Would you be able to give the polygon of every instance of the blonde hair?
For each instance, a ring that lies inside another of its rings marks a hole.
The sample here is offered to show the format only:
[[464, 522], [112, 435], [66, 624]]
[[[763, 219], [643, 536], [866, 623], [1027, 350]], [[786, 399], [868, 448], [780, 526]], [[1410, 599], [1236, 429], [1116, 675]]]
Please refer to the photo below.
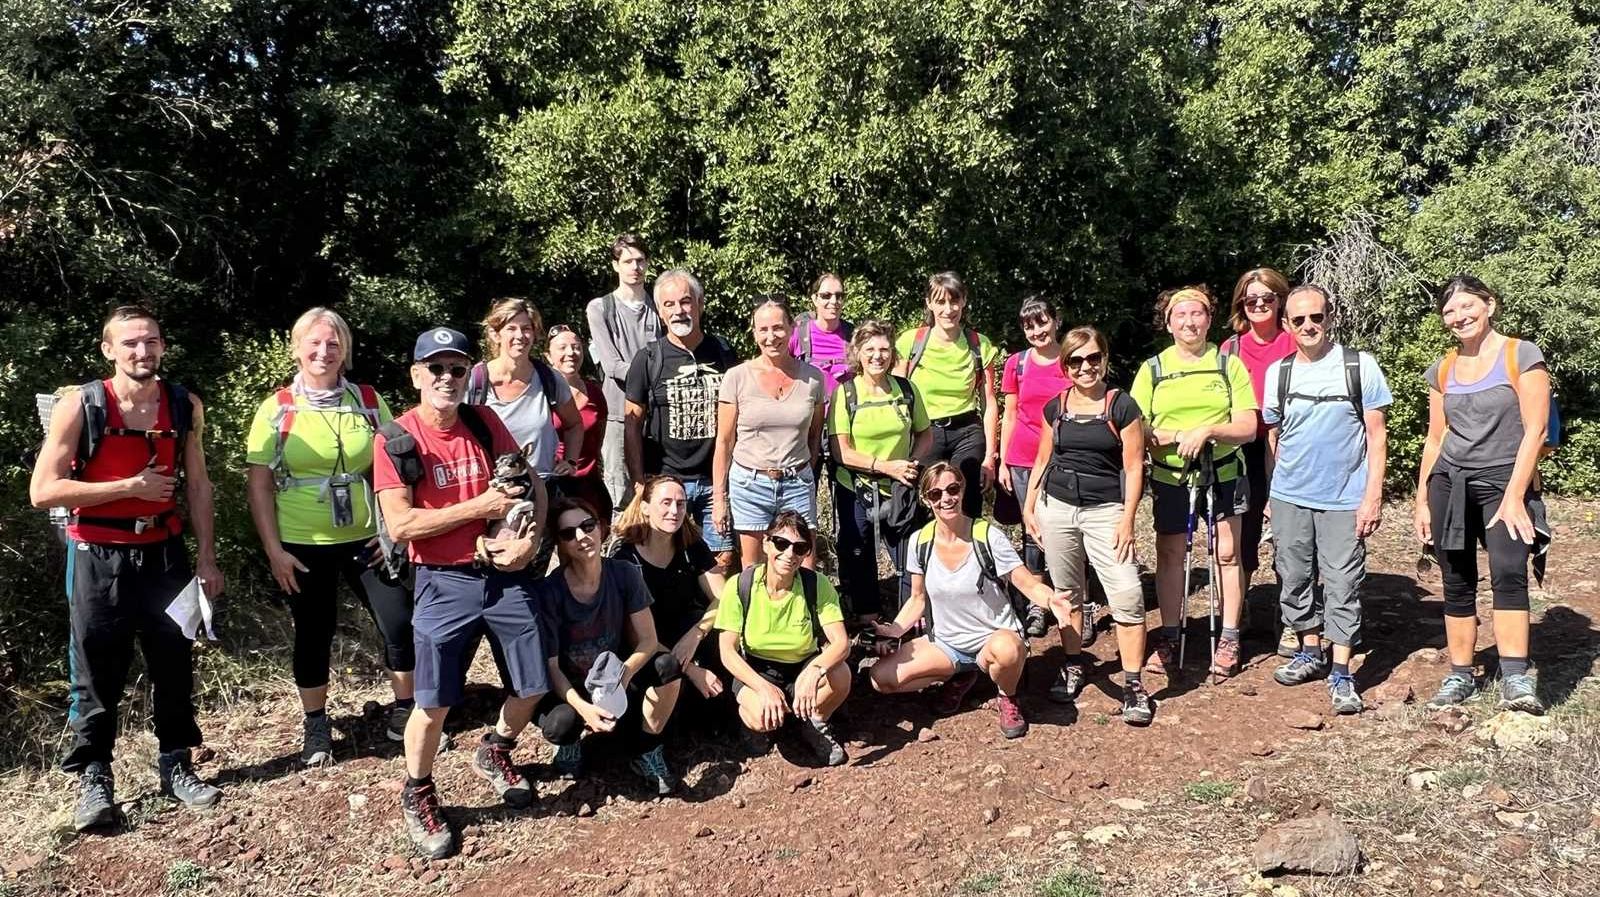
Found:
[[[648, 478], [622, 512], [615, 531], [618, 541], [624, 544], [641, 545], [647, 540], [652, 528], [644, 508], [658, 488], [667, 484], [675, 484], [684, 489], [682, 480], [676, 476], [668, 474], [660, 474]], [[701, 537], [697, 521], [686, 511], [682, 525], [673, 535], [673, 545], [676, 550], [682, 550], [692, 543], [700, 541]]]
[[[519, 315], [527, 315], [535, 332], [542, 337], [545, 330], [541, 313], [526, 299], [519, 297], [510, 297], [497, 300], [493, 303], [487, 316], [481, 321], [486, 359], [492, 359], [498, 356], [499, 350], [497, 337], [498, 331], [508, 324]], [[530, 356], [534, 354], [534, 347], [530, 347]]]
[[1063, 338], [1061, 361], [1065, 370], [1068, 358], [1074, 350], [1092, 342], [1095, 347], [1104, 357], [1100, 367], [1102, 378], [1109, 372], [1111, 359], [1108, 342], [1104, 335], [1093, 325], [1081, 325], [1073, 327]]
[[863, 346], [872, 339], [881, 338], [888, 340], [891, 352], [890, 361], [891, 368], [898, 360], [898, 353], [895, 347], [895, 334], [890, 324], [880, 320], [869, 320], [856, 325], [847, 353], [847, 365], [851, 376], [860, 376], [864, 369], [859, 355]]
[[351, 369], [354, 356], [354, 343], [352, 331], [342, 316], [327, 307], [318, 306], [307, 310], [298, 317], [291, 328], [291, 347], [297, 351], [300, 342], [314, 325], [320, 322], [325, 322], [333, 328], [343, 350], [340, 372], [342, 374]]

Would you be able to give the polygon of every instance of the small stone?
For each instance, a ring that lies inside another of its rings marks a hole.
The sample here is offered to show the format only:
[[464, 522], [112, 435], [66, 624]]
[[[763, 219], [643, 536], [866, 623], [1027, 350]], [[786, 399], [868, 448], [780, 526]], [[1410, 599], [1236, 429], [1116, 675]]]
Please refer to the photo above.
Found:
[[712, 827], [702, 825], [694, 832], [694, 837], [699, 838], [709, 837], [714, 834]]
[[1129, 835], [1127, 829], [1119, 824], [1110, 824], [1095, 827], [1085, 832], [1083, 836], [1084, 840], [1103, 846], [1109, 844], [1117, 838], [1125, 838]]
[[732, 800], [733, 806], [738, 809], [743, 809], [747, 807], [747, 802], [745, 798], [741, 796], [735, 795]]
[[1470, 719], [1465, 712], [1458, 710], [1446, 710], [1435, 714], [1428, 722], [1434, 727], [1450, 734], [1458, 734], [1466, 730], [1470, 725]]
[[409, 859], [409, 865], [412, 871], [419, 873], [427, 867], [427, 860], [419, 857]]
[[1258, 688], [1252, 683], [1245, 682], [1238, 687], [1238, 693], [1244, 696], [1253, 697], [1258, 695]]
[[1483, 788], [1482, 794], [1486, 800], [1500, 807], [1511, 807], [1514, 802], [1513, 796], [1504, 788], [1497, 784], [1489, 784]]
[[1145, 801], [1133, 798], [1114, 798], [1108, 802], [1120, 809], [1131, 812], [1141, 812], [1145, 810], [1148, 805]]
[[1272, 887], [1271, 892], [1271, 897], [1301, 897], [1301, 892], [1293, 886], [1289, 885], [1277, 885]]
[[916, 735], [916, 741], [920, 743], [928, 743], [939, 740], [940, 736], [931, 728], [924, 727], [919, 730]]
[[202, 744], [191, 749], [191, 762], [195, 764], [202, 764], [210, 762], [216, 758], [216, 753], [214, 749], [206, 745]]
[[1416, 652], [1415, 656], [1417, 660], [1423, 663], [1434, 664], [1441, 662], [1442, 656], [1438, 650], [1433, 648], [1425, 648]]
[[260, 847], [252, 847], [239, 855], [238, 862], [242, 865], [252, 865], [260, 860], [262, 851]]
[[1321, 729], [1325, 723], [1322, 715], [1300, 708], [1296, 708], [1288, 712], [1283, 719], [1285, 725], [1295, 729], [1315, 731]]
[[986, 766], [982, 771], [983, 775], [989, 777], [997, 777], [1006, 775], [1006, 770], [1004, 766], [998, 763], [993, 763]]
[[1483, 784], [1474, 783], [1464, 786], [1461, 793], [1462, 799], [1470, 801], [1475, 799], [1482, 795], [1484, 788]]
[[1478, 890], [1482, 885], [1484, 880], [1481, 876], [1471, 873], [1465, 873], [1462, 877], [1462, 883], [1468, 890]]
[[351, 794], [347, 796], [347, 802], [351, 812], [357, 812], [365, 808], [368, 802], [367, 796], [360, 794]]
[[1018, 825], [1009, 830], [1005, 837], [1009, 839], [1031, 839], [1033, 836], [1033, 830], [1031, 826], [1027, 825]]
[[906, 732], [913, 732], [916, 728], [915, 723], [909, 720], [902, 719], [896, 723], [896, 728]]
[[1476, 729], [1475, 734], [1479, 740], [1492, 743], [1503, 750], [1527, 749], [1547, 743], [1554, 737], [1555, 730], [1554, 721], [1548, 717], [1537, 717], [1514, 711], [1502, 711], [1486, 721]]
[[1252, 777], [1247, 781], [1245, 791], [1245, 797], [1250, 801], [1259, 803], [1263, 802], [1267, 799], [1268, 791], [1266, 784], [1260, 777]]
[[1258, 740], [1252, 743], [1250, 750], [1251, 754], [1257, 757], [1266, 757], [1270, 756], [1275, 752], [1275, 748], [1266, 742]]
[[1277, 824], [1262, 834], [1253, 847], [1254, 867], [1263, 874], [1277, 871], [1334, 875], [1352, 874], [1360, 862], [1360, 852], [1355, 836], [1345, 825], [1324, 814], [1308, 818], [1291, 819]]
[[1513, 828], [1520, 829], [1526, 826], [1528, 820], [1532, 814], [1528, 813], [1517, 812], [1501, 810], [1494, 813], [1495, 819], [1509, 828]]
[[463, 838], [477, 838], [482, 836], [482, 830], [481, 826], [475, 824], [466, 826], [461, 831]]
[[382, 861], [383, 868], [391, 871], [395, 871], [403, 869], [407, 867], [409, 863], [408, 858], [397, 854], [389, 856]]
[[1094, 773], [1086, 783], [1088, 788], [1097, 790], [1105, 788], [1109, 786], [1109, 782], [1103, 773]]
[[1439, 780], [1439, 774], [1435, 771], [1428, 770], [1414, 772], [1407, 775], [1406, 782], [1409, 788], [1414, 791], [1430, 790], [1436, 786]]
[[1520, 835], [1512, 834], [1506, 834], [1498, 837], [1495, 842], [1495, 846], [1498, 853], [1506, 858], [1517, 859], [1526, 857], [1531, 851], [1532, 845], [1529, 839]]
[[982, 821], [985, 826], [993, 823], [999, 819], [1001, 812], [999, 808], [995, 806], [989, 806], [984, 809], [981, 814]]
[[813, 774], [801, 772], [790, 777], [787, 784], [791, 793], [796, 792], [813, 784], [814, 780]]
[[431, 868], [422, 872], [417, 878], [417, 882], [422, 885], [429, 885], [439, 880], [441, 876], [440, 872]]
[[582, 802], [579, 807], [576, 815], [580, 817], [592, 817], [595, 813], [595, 809], [591, 803], [587, 802]]
[[1384, 721], [1396, 721], [1402, 719], [1406, 713], [1406, 705], [1398, 703], [1389, 702], [1378, 705], [1374, 714], [1377, 719]]
[[1414, 701], [1414, 692], [1411, 686], [1405, 683], [1388, 682], [1370, 690], [1367, 694], [1371, 702], [1379, 705], [1394, 704], [1408, 704]]

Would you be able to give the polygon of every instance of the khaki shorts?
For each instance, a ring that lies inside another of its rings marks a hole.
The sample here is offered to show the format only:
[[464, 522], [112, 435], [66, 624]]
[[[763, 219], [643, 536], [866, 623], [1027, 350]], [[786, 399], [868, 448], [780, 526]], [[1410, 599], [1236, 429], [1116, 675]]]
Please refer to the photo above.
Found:
[[1115, 547], [1115, 529], [1125, 511], [1122, 503], [1114, 502], [1082, 507], [1042, 494], [1038, 500], [1036, 510], [1043, 549], [1052, 583], [1056, 589], [1070, 591], [1075, 606], [1081, 605], [1086, 589], [1086, 562], [1092, 565], [1103, 586], [1116, 623], [1141, 624], [1145, 621], [1144, 597], [1137, 566], [1131, 559], [1125, 562], [1117, 561]]

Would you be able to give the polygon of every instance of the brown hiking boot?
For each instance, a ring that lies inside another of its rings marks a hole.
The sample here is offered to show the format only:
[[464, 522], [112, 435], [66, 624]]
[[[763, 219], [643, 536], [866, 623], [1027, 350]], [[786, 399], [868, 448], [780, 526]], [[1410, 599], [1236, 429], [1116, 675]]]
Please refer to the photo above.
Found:
[[1238, 639], [1223, 638], [1218, 641], [1213, 662], [1211, 666], [1211, 672], [1215, 678], [1229, 678], [1238, 674], [1240, 667], [1240, 659], [1241, 649]]
[[1170, 678], [1178, 674], [1179, 668], [1177, 652], [1177, 646], [1170, 640], [1158, 636], [1152, 639], [1151, 653], [1145, 664], [1144, 671], [1165, 676]]

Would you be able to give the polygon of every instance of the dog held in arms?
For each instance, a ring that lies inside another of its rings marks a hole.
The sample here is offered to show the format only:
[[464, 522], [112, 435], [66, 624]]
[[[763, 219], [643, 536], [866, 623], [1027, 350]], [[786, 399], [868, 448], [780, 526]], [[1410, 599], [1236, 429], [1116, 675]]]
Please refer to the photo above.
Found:
[[492, 566], [485, 542], [527, 536], [534, 527], [537, 511], [535, 478], [528, 456], [531, 444], [518, 452], [505, 453], [495, 458], [493, 475], [488, 486], [509, 493], [520, 486], [522, 499], [508, 513], [502, 521], [493, 522], [485, 535], [479, 536], [476, 542], [475, 562], [481, 566]]

